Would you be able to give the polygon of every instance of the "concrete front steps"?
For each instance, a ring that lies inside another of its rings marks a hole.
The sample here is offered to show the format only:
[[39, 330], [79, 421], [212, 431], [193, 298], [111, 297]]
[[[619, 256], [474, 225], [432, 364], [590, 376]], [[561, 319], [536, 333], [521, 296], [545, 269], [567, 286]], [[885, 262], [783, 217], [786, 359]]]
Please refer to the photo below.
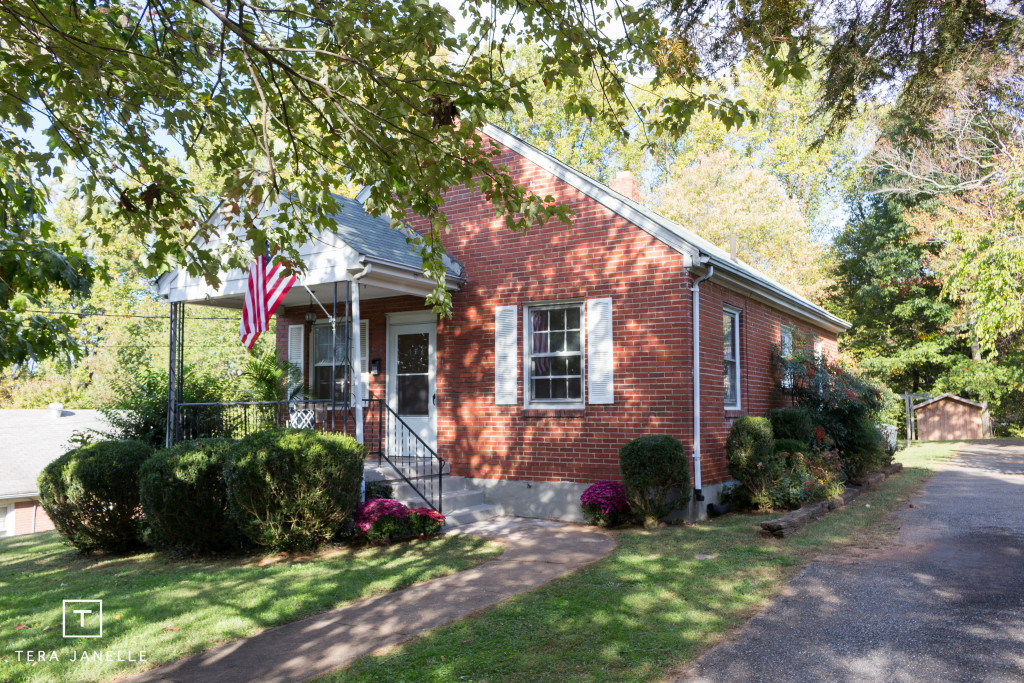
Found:
[[[444, 473], [441, 480], [442, 500], [442, 511], [446, 519], [446, 527], [452, 527], [493, 518], [500, 515], [496, 506], [485, 504], [483, 492], [468, 487], [465, 478]], [[366, 465], [365, 476], [367, 481], [386, 481], [392, 485], [396, 499], [406, 505], [414, 508], [427, 506], [424, 500], [391, 466], [373, 467]]]

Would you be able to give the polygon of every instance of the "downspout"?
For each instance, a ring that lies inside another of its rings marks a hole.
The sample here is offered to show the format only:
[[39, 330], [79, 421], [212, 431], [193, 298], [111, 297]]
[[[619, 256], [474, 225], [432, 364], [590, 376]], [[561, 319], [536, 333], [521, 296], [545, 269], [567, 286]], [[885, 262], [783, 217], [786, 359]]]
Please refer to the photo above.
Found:
[[[694, 477], [694, 501], [703, 502], [701, 466], [701, 398], [700, 371], [700, 294], [699, 285], [713, 276], [714, 266], [710, 265], [706, 274], [694, 281], [691, 287], [693, 319], [692, 335], [693, 419], [693, 453]], [[706, 257], [701, 259], [701, 265], [707, 262]]]

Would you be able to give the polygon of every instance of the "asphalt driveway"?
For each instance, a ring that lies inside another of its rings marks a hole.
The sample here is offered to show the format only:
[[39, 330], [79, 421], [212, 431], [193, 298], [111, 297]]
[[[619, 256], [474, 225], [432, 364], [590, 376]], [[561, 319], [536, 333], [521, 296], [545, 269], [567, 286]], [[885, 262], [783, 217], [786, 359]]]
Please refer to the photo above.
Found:
[[972, 443], [936, 475], [900, 514], [901, 528], [895, 545], [867, 558], [834, 558], [810, 564], [767, 609], [750, 621], [735, 640], [719, 646], [697, 661], [682, 680], [715, 682], [766, 681], [988, 681], [1024, 682], [1024, 445], [1018, 442]]

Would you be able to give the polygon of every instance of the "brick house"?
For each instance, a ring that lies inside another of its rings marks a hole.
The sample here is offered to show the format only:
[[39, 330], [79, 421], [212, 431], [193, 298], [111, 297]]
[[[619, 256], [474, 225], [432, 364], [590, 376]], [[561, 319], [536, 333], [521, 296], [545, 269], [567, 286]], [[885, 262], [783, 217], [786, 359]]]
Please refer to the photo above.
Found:
[[[645, 434], [669, 434], [681, 440], [692, 455], [696, 495], [689, 514], [699, 517], [728, 479], [723, 446], [731, 423], [741, 415], [764, 415], [776, 402], [770, 357], [772, 347], [805, 342], [834, 357], [837, 335], [850, 325], [775, 282], [696, 235], [639, 204], [637, 182], [626, 174], [606, 187], [501, 129], [487, 125], [483, 131], [501, 151], [500, 159], [533, 192], [570, 206], [575, 213], [570, 228], [560, 223], [512, 234], [486, 200], [459, 187], [448, 192], [443, 203], [453, 227], [444, 238], [455, 313], [443, 320], [424, 308], [423, 298], [433, 285], [422, 276], [418, 255], [410, 251], [401, 232], [363, 213], [359, 198], [344, 201], [337, 232], [303, 248], [310, 269], [303, 280], [321, 304], [335, 287], [356, 284], [344, 298], [353, 342], [340, 356], [352, 362], [331, 368], [328, 314], [302, 287], [294, 287], [277, 312], [277, 348], [301, 370], [312, 394], [322, 400], [343, 386], [359, 436], [367, 442], [390, 440], [390, 425], [375, 435], [373, 401], [399, 418], [450, 467], [449, 492], [472, 491], [482, 511], [561, 519], [579, 519], [578, 496], [590, 482], [618, 478], [617, 450], [626, 441]], [[160, 291], [170, 301], [241, 307], [245, 275], [236, 271], [216, 293], [178, 273], [161, 280]], [[425, 225], [420, 217], [406, 217], [413, 231]], [[344, 385], [348, 369], [363, 380]]]

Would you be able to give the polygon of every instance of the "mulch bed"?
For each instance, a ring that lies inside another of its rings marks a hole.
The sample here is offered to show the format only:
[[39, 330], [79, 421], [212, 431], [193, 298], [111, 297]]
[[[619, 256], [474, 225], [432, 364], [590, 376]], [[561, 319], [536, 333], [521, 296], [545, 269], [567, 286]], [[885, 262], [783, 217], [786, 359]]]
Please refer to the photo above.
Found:
[[823, 517], [830, 512], [847, 505], [864, 490], [880, 483], [889, 477], [899, 473], [904, 466], [900, 463], [895, 463], [884, 468], [880, 471], [869, 473], [862, 478], [858, 486], [847, 487], [842, 495], [825, 501], [809, 504], [775, 519], [765, 521], [760, 524], [760, 535], [782, 538], [788, 537], [807, 524]]

